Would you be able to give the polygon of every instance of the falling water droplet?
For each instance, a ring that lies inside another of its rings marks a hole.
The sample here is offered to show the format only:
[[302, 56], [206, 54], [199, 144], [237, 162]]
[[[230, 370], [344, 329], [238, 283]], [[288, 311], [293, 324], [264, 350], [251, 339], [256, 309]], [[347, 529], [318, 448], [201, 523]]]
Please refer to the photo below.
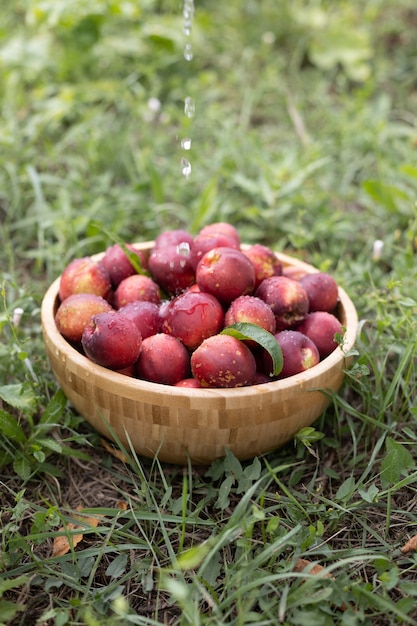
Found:
[[[190, 40], [193, 22], [195, 8], [194, 4], [194, 0], [183, 0], [182, 8], [183, 24], [183, 32], [188, 39], [185, 43], [184, 50], [184, 57], [186, 61], [192, 61], [194, 54]], [[189, 96], [185, 98], [184, 105], [184, 113], [187, 118], [191, 118], [194, 117], [195, 111], [195, 104], [193, 99]], [[181, 171], [183, 176], [187, 179], [190, 177], [192, 168], [189, 160], [182, 156], [181, 161]], [[188, 151], [191, 149], [191, 138], [186, 137], [181, 140], [181, 149]], [[185, 242], [182, 242], [177, 249], [179, 254], [185, 255], [190, 253], [189, 245], [187, 249]]]
[[183, 7], [183, 16], [186, 18], [190, 17], [191, 18], [194, 12], [194, 1], [192, 0], [184, 0]]
[[183, 158], [181, 160], [181, 169], [182, 173], [187, 180], [191, 174], [191, 164], [187, 159]]
[[190, 97], [186, 97], [184, 103], [184, 111], [185, 115], [189, 118], [193, 117], [195, 113], [195, 105], [194, 100]]
[[194, 0], [184, 0], [183, 7], [183, 12], [182, 12], [184, 20], [183, 29], [184, 33], [188, 38], [191, 34], [192, 25], [194, 13]]
[[182, 149], [187, 150], [187, 151], [191, 149], [191, 145], [192, 141], [191, 138], [190, 138], [186, 137], [188, 138], [183, 138], [181, 141], [181, 145]]
[[185, 45], [184, 52], [184, 57], [187, 61], [191, 61], [193, 58], [193, 54], [192, 47], [190, 43], [188, 43]]

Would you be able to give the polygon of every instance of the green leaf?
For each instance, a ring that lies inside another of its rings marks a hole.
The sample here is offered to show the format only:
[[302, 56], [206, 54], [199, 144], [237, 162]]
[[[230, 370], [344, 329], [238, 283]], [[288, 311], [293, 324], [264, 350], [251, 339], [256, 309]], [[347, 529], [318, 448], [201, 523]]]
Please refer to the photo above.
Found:
[[199, 566], [209, 552], [211, 548], [210, 542], [206, 542], [199, 545], [194, 546], [180, 554], [177, 559], [177, 564], [180, 569], [183, 570], [193, 569]]
[[48, 404], [44, 411], [40, 420], [40, 424], [46, 424], [57, 423], [62, 416], [64, 411], [67, 404], [67, 400], [65, 395], [62, 389], [58, 389], [58, 390], [51, 399]]
[[23, 430], [14, 416], [9, 413], [5, 411], [0, 409], [0, 432], [5, 438], [14, 440], [23, 443], [26, 439], [26, 437]]
[[[5, 592], [27, 584], [30, 582], [30, 577], [26, 575], [20, 575], [19, 577], [2, 580], [0, 582], [0, 596], [2, 596]], [[3, 617], [3, 615], [0, 609], [0, 613]]]
[[59, 442], [54, 439], [50, 438], [46, 439], [38, 439], [37, 441], [37, 445], [38, 445], [49, 450], [50, 450], [55, 453], [60, 454], [62, 453], [62, 446]]
[[225, 454], [224, 467], [226, 472], [232, 474], [235, 478], [239, 478], [242, 474], [242, 465], [239, 460], [233, 453], [229, 448], [225, 448]]
[[410, 297], [405, 297], [407, 298], [402, 298], [402, 299], [398, 301], [400, 305], [410, 308], [414, 308], [417, 304], [416, 300]]
[[14, 470], [18, 476], [24, 480], [29, 479], [31, 471], [30, 463], [26, 457], [21, 456], [16, 459], [13, 464]]
[[220, 486], [218, 490], [218, 497], [214, 507], [224, 510], [229, 506], [230, 502], [229, 495], [232, 487], [236, 480], [234, 476], [230, 475], [225, 478], [225, 479]]
[[125, 572], [128, 558], [128, 555], [125, 553], [120, 553], [109, 565], [105, 573], [107, 577], [108, 576], [112, 578], [118, 578]]
[[398, 187], [390, 184], [384, 183], [378, 180], [365, 180], [362, 184], [364, 191], [378, 204], [391, 213], [399, 211], [402, 201], [407, 201], [407, 194]]
[[266, 530], [267, 534], [270, 535], [275, 535], [275, 534], [280, 526], [281, 518], [277, 515], [275, 516], [270, 518], [267, 523]]
[[16, 603], [11, 601], [5, 600], [0, 600], [0, 606], [1, 624], [7, 624], [11, 622], [11, 620], [15, 617], [17, 613], [24, 611], [25, 607], [22, 603]]
[[255, 457], [254, 461], [249, 465], [246, 466], [241, 475], [239, 479], [238, 487], [235, 493], [245, 493], [248, 489], [254, 482], [260, 478], [262, 467], [261, 463], [257, 457]]
[[39, 449], [35, 449], [33, 452], [33, 455], [36, 460], [40, 463], [42, 463], [45, 461], [46, 457], [46, 456], [43, 450]]
[[378, 498], [379, 489], [378, 488], [375, 484], [371, 484], [369, 488], [367, 490], [363, 489], [358, 489], [358, 492], [364, 501], [371, 503], [377, 502]]
[[388, 569], [382, 574], [379, 577], [380, 581], [382, 582], [384, 587], [389, 590], [394, 588], [397, 584], [399, 579], [399, 571], [397, 566], [393, 566], [392, 568]]
[[335, 495], [335, 500], [344, 500], [344, 501], [348, 500], [355, 488], [355, 480], [353, 476], [348, 477], [340, 486]]
[[10, 406], [27, 413], [32, 414], [36, 411], [36, 397], [32, 387], [24, 383], [16, 383], [14, 384], [5, 385], [0, 387], [0, 398]]
[[295, 440], [298, 441], [307, 447], [313, 443], [320, 440], [325, 436], [322, 432], [318, 431], [313, 427], [304, 427], [297, 432], [295, 436]]
[[413, 581], [409, 581], [403, 580], [401, 583], [401, 589], [405, 594], [417, 597], [417, 583]]
[[283, 365], [283, 360], [281, 348], [275, 338], [270, 332], [255, 324], [242, 322], [228, 326], [220, 333], [232, 336], [243, 341], [251, 340], [257, 343], [268, 352], [271, 357], [273, 369], [270, 375], [272, 376], [276, 376], [281, 372]]
[[114, 233], [109, 231], [99, 224], [93, 223], [93, 226], [96, 227], [98, 232], [102, 232], [104, 234], [112, 241], [116, 244], [120, 245], [133, 267], [136, 273], [148, 275], [148, 272], [143, 268], [142, 264], [138, 255], [131, 251], [127, 246], [125, 241]]
[[143, 267], [140, 259], [137, 254], [136, 254], [127, 247], [125, 243], [121, 242], [120, 243], [120, 244], [122, 248], [129, 260], [134, 269], [137, 274], [147, 274]]
[[390, 437], [387, 437], [386, 442], [386, 449], [387, 453], [382, 462], [381, 467], [381, 479], [385, 485], [390, 484], [394, 484], [399, 481], [401, 476], [406, 470], [414, 467], [415, 463], [411, 454], [404, 445], [396, 441]]

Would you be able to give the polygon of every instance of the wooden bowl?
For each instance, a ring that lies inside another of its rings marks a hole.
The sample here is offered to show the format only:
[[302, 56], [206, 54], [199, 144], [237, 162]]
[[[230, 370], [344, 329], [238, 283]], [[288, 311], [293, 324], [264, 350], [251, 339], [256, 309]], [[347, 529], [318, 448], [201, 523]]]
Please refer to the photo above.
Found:
[[[148, 382], [116, 373], [93, 363], [71, 346], [58, 332], [54, 319], [58, 304], [59, 277], [50, 286], [43, 299], [41, 313], [43, 334], [47, 355], [54, 375], [69, 400], [78, 412], [103, 435], [112, 439], [112, 430], [125, 446], [132, 445], [138, 454], [152, 458], [157, 455], [161, 461], [185, 465], [189, 457], [192, 463], [205, 465], [224, 455], [226, 446], [242, 461], [273, 450], [288, 441], [302, 428], [310, 425], [320, 416], [331, 400], [329, 391], [336, 392], [341, 386], [347, 364], [344, 353], [352, 348], [356, 338], [358, 319], [354, 305], [343, 289], [339, 288], [339, 301], [336, 313], [346, 330], [343, 349], [338, 348], [320, 363], [307, 371], [285, 379], [264, 384], [232, 389], [205, 389], [181, 388]], [[313, 273], [317, 271], [314, 267], [284, 254], [277, 254], [284, 267], [292, 272]], [[134, 244], [145, 251], [149, 251], [153, 243]]]

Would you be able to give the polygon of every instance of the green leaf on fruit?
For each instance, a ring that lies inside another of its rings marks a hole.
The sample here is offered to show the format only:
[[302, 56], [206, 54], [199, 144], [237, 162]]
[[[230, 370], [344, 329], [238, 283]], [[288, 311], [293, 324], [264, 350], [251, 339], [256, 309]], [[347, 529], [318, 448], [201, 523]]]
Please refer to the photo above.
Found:
[[100, 231], [104, 233], [109, 239], [120, 246], [128, 258], [134, 269], [136, 273], [148, 275], [148, 272], [144, 268], [138, 255], [131, 251], [123, 239], [112, 233], [101, 226]]
[[125, 243], [121, 242], [120, 244], [122, 248], [129, 260], [134, 269], [137, 274], [147, 274], [146, 270], [143, 267], [138, 255], [133, 252], [127, 247]]
[[229, 326], [222, 330], [221, 334], [229, 335], [243, 341], [251, 340], [258, 344], [268, 352], [272, 360], [272, 369], [271, 376], [276, 376], [281, 372], [283, 365], [283, 360], [281, 348], [275, 338], [270, 332], [255, 324], [241, 322]]

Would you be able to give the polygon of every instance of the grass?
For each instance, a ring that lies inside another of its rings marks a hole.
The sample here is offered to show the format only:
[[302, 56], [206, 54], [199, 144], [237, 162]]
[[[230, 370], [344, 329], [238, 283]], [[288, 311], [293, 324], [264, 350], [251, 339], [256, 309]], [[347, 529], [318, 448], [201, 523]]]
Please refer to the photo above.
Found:
[[[20, 0], [0, 7], [0, 258], [1, 262], [0, 355], [0, 623], [15, 625], [217, 624], [354, 625], [417, 624], [416, 552], [400, 550], [417, 531], [416, 283], [417, 215], [415, 30], [417, 14], [412, 0], [290, 1], [220, 3], [207, 0], [196, 3], [191, 36], [193, 60], [184, 60], [183, 16], [177, 2], [97, 0], [88, 3]], [[235, 223], [245, 241], [270, 244], [331, 272], [354, 300], [361, 322], [354, 361], [329, 409], [314, 425], [277, 451], [242, 464], [230, 453], [207, 468], [168, 466], [125, 449], [121, 460], [106, 450], [97, 434], [69, 406], [50, 373], [41, 338], [39, 307], [46, 288], [72, 257], [101, 251], [115, 236], [128, 241], [150, 239], [163, 229], [182, 226], [194, 231], [217, 218]], [[84, 538], [64, 555], [52, 556], [55, 537], [81, 534]], [[192, 138], [190, 179], [180, 175], [181, 137]], [[194, 117], [183, 114], [187, 95], [196, 103]], [[381, 259], [373, 258], [373, 242], [384, 241]], [[15, 309], [24, 309], [19, 326], [12, 322]]]

